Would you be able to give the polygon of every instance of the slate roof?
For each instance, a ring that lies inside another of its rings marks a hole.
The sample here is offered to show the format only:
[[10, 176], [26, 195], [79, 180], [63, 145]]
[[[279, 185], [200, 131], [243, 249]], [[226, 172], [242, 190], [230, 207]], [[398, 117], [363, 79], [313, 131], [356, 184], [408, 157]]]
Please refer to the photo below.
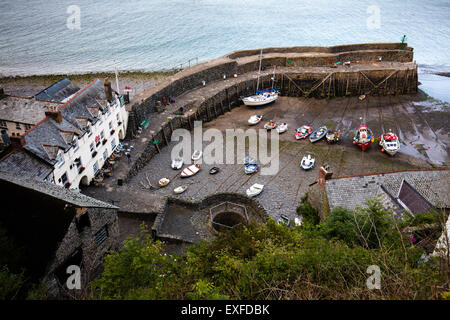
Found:
[[49, 117], [30, 130], [24, 135], [26, 144], [24, 148], [38, 157], [47, 163], [53, 165], [55, 164], [55, 152], [49, 147], [56, 147], [65, 151], [69, 149], [74, 134], [81, 136], [85, 133], [88, 123], [95, 124], [98, 120], [89, 110], [95, 107], [100, 110], [104, 111], [106, 107], [104, 89], [104, 83], [97, 79], [80, 91], [58, 109], [61, 113], [62, 117], [62, 122], [60, 123]]
[[37, 94], [35, 96], [36, 99], [51, 101], [62, 102], [80, 90], [80, 88], [76, 86], [67, 78], [64, 78], [48, 87]]
[[49, 105], [49, 102], [35, 100], [35, 99], [26, 98], [22, 97], [5, 96], [2, 98], [0, 98], [0, 120], [4, 120], [23, 123], [32, 125], [36, 124], [45, 118], [45, 114], [46, 106]]
[[111, 209], [118, 209], [118, 207], [112, 205], [102, 201], [100, 201], [82, 194], [54, 184], [49, 182], [34, 179], [30, 177], [22, 176], [0, 171], [0, 180], [7, 181], [16, 185], [42, 193], [71, 204], [80, 207], [106, 208]]
[[399, 213], [404, 211], [397, 200], [402, 182], [404, 180], [429, 203], [438, 208], [450, 208], [450, 202], [449, 192], [450, 188], [450, 169], [431, 169], [429, 170], [414, 170], [386, 173], [379, 173], [338, 178], [333, 178], [326, 181], [326, 190], [330, 207], [332, 209], [339, 207], [354, 209], [358, 206], [364, 206], [366, 200], [378, 196], [385, 207], [390, 208]]
[[0, 171], [6, 171], [18, 176], [30, 176], [40, 180], [47, 178], [53, 171], [53, 167], [37, 159], [26, 151], [18, 149], [9, 155], [0, 162]]

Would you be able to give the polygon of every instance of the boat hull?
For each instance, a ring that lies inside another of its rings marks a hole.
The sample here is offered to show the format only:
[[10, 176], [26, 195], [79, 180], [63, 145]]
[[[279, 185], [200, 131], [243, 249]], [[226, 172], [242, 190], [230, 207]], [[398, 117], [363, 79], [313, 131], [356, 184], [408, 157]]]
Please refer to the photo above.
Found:
[[278, 95], [270, 96], [272, 97], [265, 98], [260, 95], [257, 95], [248, 97], [242, 99], [243, 103], [248, 106], [262, 106], [270, 104], [276, 101], [278, 97]]
[[364, 151], [372, 144], [372, 141], [368, 141], [370, 142], [362, 143], [354, 142], [354, 144], [355, 144], [359, 147]]

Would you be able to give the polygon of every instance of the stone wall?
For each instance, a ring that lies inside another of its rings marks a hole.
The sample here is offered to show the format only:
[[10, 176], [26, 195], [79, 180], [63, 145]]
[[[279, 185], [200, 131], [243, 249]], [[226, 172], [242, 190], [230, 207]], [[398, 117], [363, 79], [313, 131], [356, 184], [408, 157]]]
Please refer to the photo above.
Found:
[[[96, 275], [97, 269], [101, 266], [103, 257], [106, 252], [117, 248], [119, 244], [118, 238], [119, 236], [119, 229], [118, 218], [116, 209], [97, 208], [87, 208], [83, 214], [89, 214], [90, 227], [86, 227], [80, 232], [77, 228], [75, 217], [71, 223], [64, 238], [59, 245], [55, 255], [54, 260], [50, 263], [47, 274], [43, 281], [47, 288], [47, 293], [50, 298], [59, 298], [67, 296], [77, 296], [82, 294], [82, 290], [74, 290], [68, 291], [65, 283], [61, 284], [55, 274], [56, 270], [62, 266], [79, 247], [82, 251], [81, 280], [81, 287], [85, 288], [86, 284]], [[107, 227], [108, 236], [106, 240], [99, 245], [96, 243], [95, 234], [105, 226]]]

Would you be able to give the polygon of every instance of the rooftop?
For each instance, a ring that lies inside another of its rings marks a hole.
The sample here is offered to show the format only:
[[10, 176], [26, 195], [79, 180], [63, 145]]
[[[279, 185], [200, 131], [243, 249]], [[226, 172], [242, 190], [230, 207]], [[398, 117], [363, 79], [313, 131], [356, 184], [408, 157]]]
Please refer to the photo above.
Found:
[[46, 107], [50, 103], [45, 101], [41, 101], [31, 98], [18, 97], [10, 96], [5, 96], [2, 98], [0, 98], [0, 120], [3, 120], [17, 122], [33, 125], [45, 118], [45, 113]]
[[46, 88], [34, 96], [37, 99], [44, 100], [48, 101], [63, 102], [74, 94], [80, 90], [80, 88], [72, 84], [71, 80], [64, 78]]
[[18, 175], [0, 171], [0, 180], [9, 182], [22, 187], [42, 193], [63, 201], [74, 205], [80, 207], [106, 208], [113, 209], [118, 209], [118, 207], [112, 205], [102, 201], [97, 200], [77, 192], [71, 191], [63, 187], [58, 186], [49, 182], [34, 179], [30, 177]]
[[0, 162], [0, 171], [9, 172], [19, 176], [30, 176], [40, 180], [47, 178], [53, 171], [53, 167], [36, 158], [24, 150], [17, 149], [1, 161]]

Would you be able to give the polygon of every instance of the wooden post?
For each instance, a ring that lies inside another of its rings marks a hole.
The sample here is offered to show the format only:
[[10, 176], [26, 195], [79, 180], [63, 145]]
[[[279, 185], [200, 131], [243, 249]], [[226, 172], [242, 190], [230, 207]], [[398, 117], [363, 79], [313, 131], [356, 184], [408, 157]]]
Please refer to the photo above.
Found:
[[163, 125], [161, 128], [163, 135], [166, 146], [167, 145], [169, 144], [168, 141], [167, 136], [166, 138], [165, 129]]

